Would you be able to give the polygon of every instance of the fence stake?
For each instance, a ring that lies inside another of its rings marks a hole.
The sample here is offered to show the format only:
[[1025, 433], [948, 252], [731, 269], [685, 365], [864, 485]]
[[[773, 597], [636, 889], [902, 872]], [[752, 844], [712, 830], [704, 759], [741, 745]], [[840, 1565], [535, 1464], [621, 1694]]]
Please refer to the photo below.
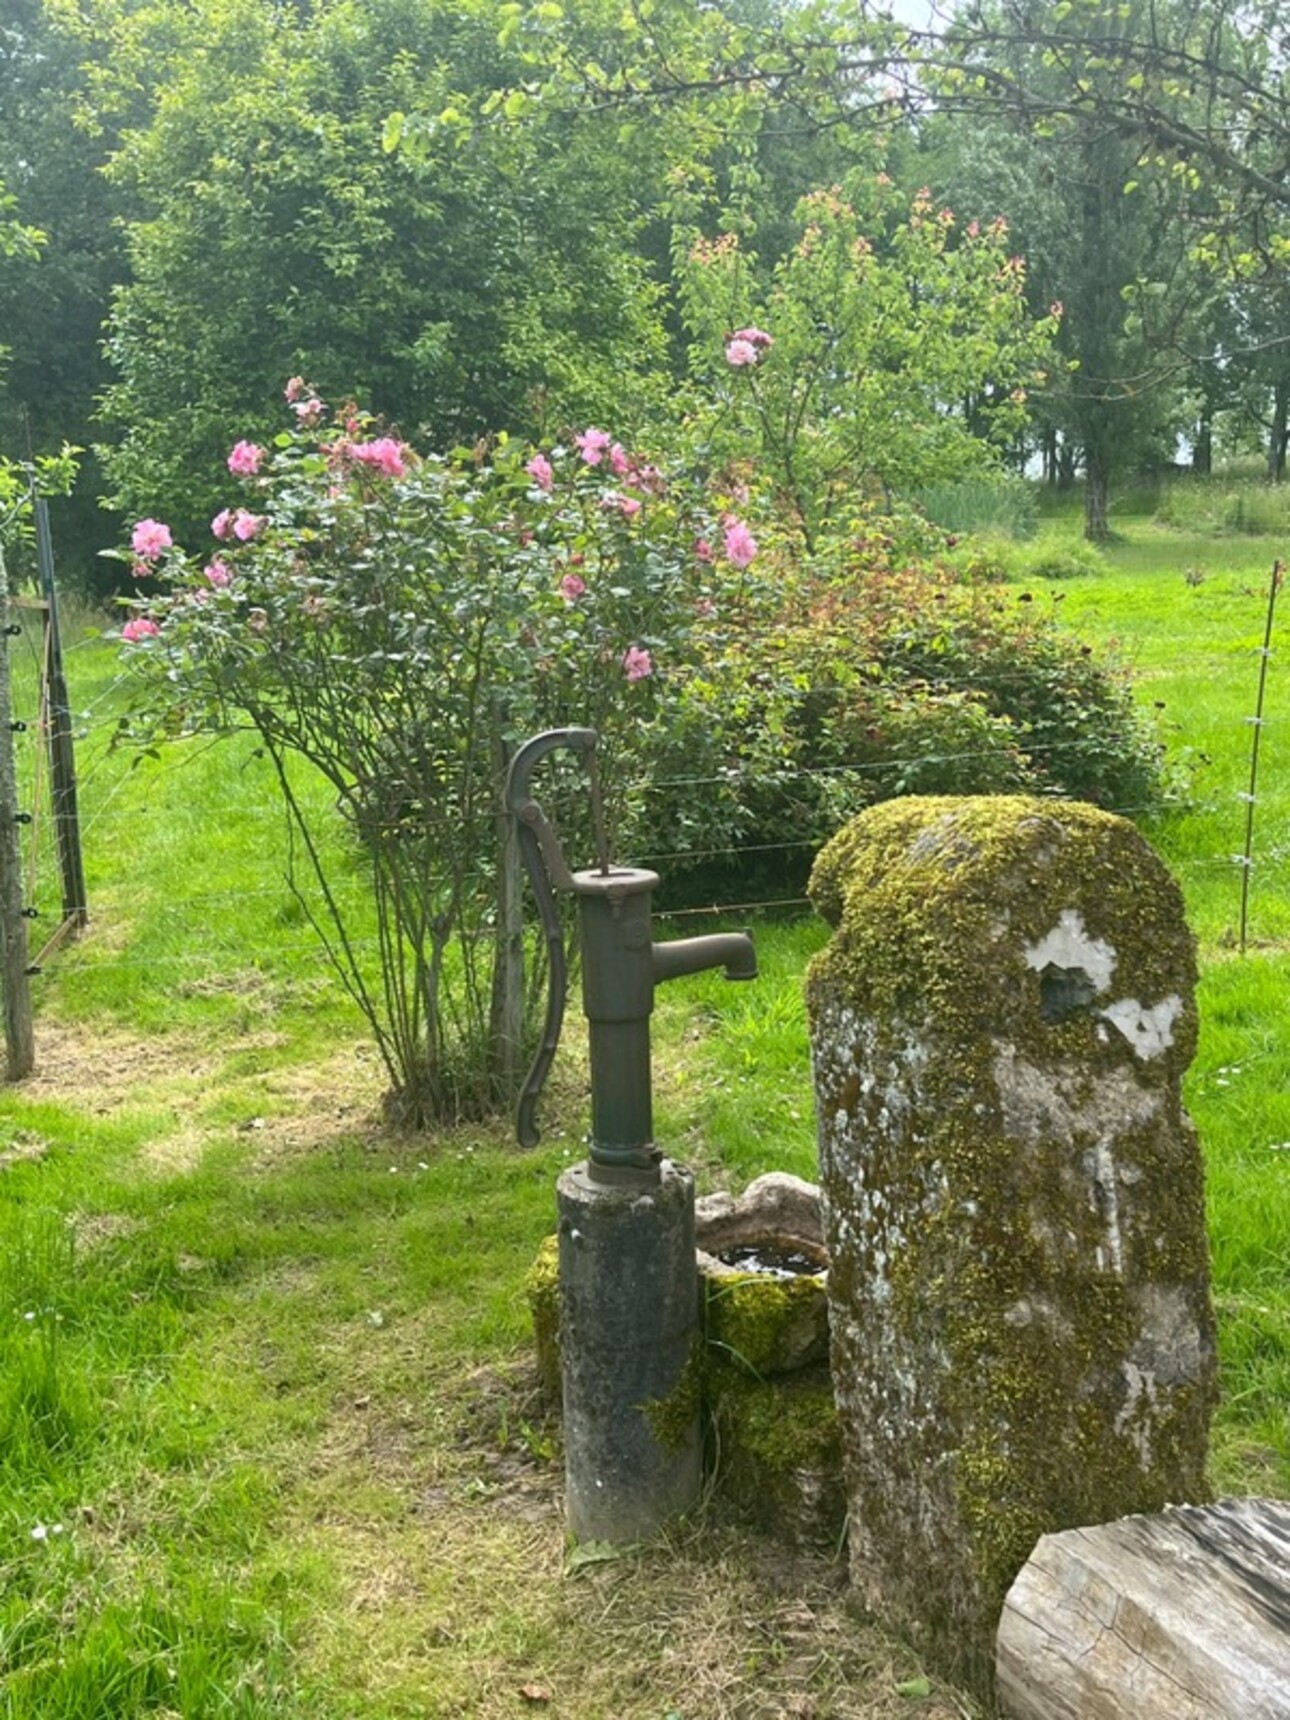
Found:
[[62, 913], [64, 921], [72, 920], [76, 929], [87, 924], [88, 912], [81, 843], [70, 704], [63, 664], [55, 584], [52, 540], [47, 501], [39, 495], [33, 499], [41, 583], [47, 607], [47, 637], [48, 743], [53, 809], [62, 884]]
[[1265, 691], [1276, 601], [1282, 578], [1282, 563], [1278, 560], [1273, 565], [1269, 587], [1263, 644], [1260, 654], [1260, 669], [1255, 713], [1253, 718], [1249, 784], [1246, 800], [1246, 815], [1244, 849], [1241, 858], [1241, 891], [1239, 949], [1242, 956], [1246, 951], [1249, 891], [1253, 860], [1252, 841]]
[[6, 1049], [6, 1077], [15, 1081], [31, 1073], [34, 1066], [34, 1037], [30, 991], [27, 922], [23, 915], [22, 862], [13, 733], [9, 646], [10, 607], [8, 581], [3, 552], [0, 546], [0, 963], [3, 969], [3, 1007]]

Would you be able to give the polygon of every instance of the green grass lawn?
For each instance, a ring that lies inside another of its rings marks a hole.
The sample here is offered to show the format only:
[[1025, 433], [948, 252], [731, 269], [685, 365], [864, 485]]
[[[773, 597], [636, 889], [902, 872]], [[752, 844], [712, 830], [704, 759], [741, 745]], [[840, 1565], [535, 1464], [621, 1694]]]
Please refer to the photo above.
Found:
[[[382, 1070], [283, 876], [287, 848], [270, 769], [246, 738], [138, 764], [109, 749], [118, 667], [112, 650], [89, 641], [67, 659], [77, 709], [92, 927], [36, 980], [38, 1073], [0, 1095], [0, 1708], [5, 1720], [308, 1716], [313, 1720], [550, 1713], [590, 1720], [772, 1720], [809, 1692], [816, 1717], [970, 1714], [959, 1694], [921, 1683], [917, 1660], [846, 1614], [840, 1562], [788, 1553], [746, 1533], [713, 1503], [670, 1542], [641, 1555], [565, 1567], [557, 1431], [542, 1410], [528, 1358], [523, 1276], [552, 1219], [558, 1169], [582, 1153], [583, 1083], [576, 1055], [558, 1068], [538, 1151], [521, 1155], [502, 1126], [406, 1137], [381, 1125]], [[1236, 949], [1249, 742], [1272, 541], [1184, 537], [1130, 519], [1102, 574], [1032, 591], [1092, 640], [1114, 635], [1161, 719], [1180, 783], [1178, 805], [1148, 828], [1182, 883], [1202, 952], [1202, 1041], [1187, 1093], [1205, 1149], [1224, 1386], [1213, 1463], [1223, 1489], [1290, 1494], [1290, 1043], [1281, 1026], [1290, 1014], [1290, 716], [1283, 650], [1271, 659], [1247, 952]], [[758, 928], [762, 978], [749, 988], [704, 978], [666, 988], [656, 1020], [659, 1137], [709, 1185], [739, 1186], [768, 1167], [814, 1173], [814, 1134], [799, 979], [823, 929], [808, 920]], [[37, 853], [38, 905], [57, 908], [46, 848]], [[361, 906], [362, 877], [352, 868], [343, 886]]]

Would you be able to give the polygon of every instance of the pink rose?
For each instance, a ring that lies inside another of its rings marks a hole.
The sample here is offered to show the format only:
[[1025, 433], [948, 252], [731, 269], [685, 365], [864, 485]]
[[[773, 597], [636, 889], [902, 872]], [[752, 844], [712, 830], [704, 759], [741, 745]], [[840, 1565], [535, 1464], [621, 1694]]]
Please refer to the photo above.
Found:
[[134, 643], [139, 642], [147, 638], [159, 636], [160, 629], [157, 623], [148, 617], [132, 617], [122, 628], [121, 635], [123, 641]]
[[539, 489], [549, 493], [553, 486], [553, 471], [550, 462], [539, 452], [529, 460], [524, 468]]
[[693, 551], [697, 559], [702, 562], [708, 563], [712, 561], [714, 552], [709, 541], [704, 538], [699, 538], [694, 541]]
[[236, 476], [252, 476], [257, 474], [265, 453], [264, 449], [245, 440], [241, 440], [232, 448], [227, 461], [228, 469]]
[[389, 478], [400, 478], [406, 474], [405, 446], [393, 438], [385, 437], [366, 442], [353, 444], [348, 448], [349, 458], [373, 468]]
[[611, 470], [616, 476], [622, 477], [627, 475], [632, 469], [632, 463], [626, 452], [619, 443], [613, 443], [608, 452], [608, 463]]
[[211, 533], [218, 539], [225, 540], [231, 535], [233, 523], [233, 513], [231, 509], [225, 508], [211, 520]]
[[610, 493], [604, 497], [602, 505], [607, 508], [616, 508], [622, 513], [623, 517], [629, 519], [635, 517], [641, 510], [642, 504], [639, 499], [619, 493]]
[[749, 566], [757, 554], [758, 546], [747, 525], [741, 521], [732, 518], [727, 524], [724, 535], [724, 548], [726, 557], [736, 568], [743, 570]]
[[231, 570], [222, 560], [216, 559], [204, 566], [203, 572], [205, 577], [213, 587], [225, 587], [230, 584], [232, 577]]
[[758, 357], [757, 349], [751, 342], [740, 339], [731, 339], [725, 349], [726, 360], [732, 367], [744, 367], [757, 365]]
[[231, 529], [234, 536], [241, 542], [248, 542], [258, 534], [266, 522], [265, 516], [256, 516], [244, 509], [239, 509], [233, 518]]
[[749, 326], [738, 330], [729, 338], [733, 342], [739, 341], [749, 343], [756, 349], [759, 356], [769, 349], [774, 344], [772, 338], [768, 333], [756, 326]]
[[321, 420], [325, 411], [324, 403], [316, 397], [311, 396], [305, 399], [293, 401], [292, 408], [302, 428], [314, 428]]
[[633, 645], [624, 654], [622, 664], [628, 682], [635, 682], [648, 677], [653, 673], [653, 664], [649, 650]]
[[299, 376], [295, 376], [289, 379], [284, 389], [284, 397], [287, 402], [293, 404], [300, 400], [301, 396], [305, 394], [307, 387], [305, 380]]
[[586, 592], [585, 582], [575, 573], [566, 573], [561, 580], [559, 588], [562, 596], [567, 604], [573, 604]]
[[590, 427], [575, 437], [575, 444], [579, 451], [585, 464], [593, 467], [600, 464], [611, 444], [611, 436], [607, 433], [594, 427]]
[[169, 526], [150, 518], [139, 521], [132, 530], [131, 545], [134, 553], [146, 562], [151, 562], [174, 544]]

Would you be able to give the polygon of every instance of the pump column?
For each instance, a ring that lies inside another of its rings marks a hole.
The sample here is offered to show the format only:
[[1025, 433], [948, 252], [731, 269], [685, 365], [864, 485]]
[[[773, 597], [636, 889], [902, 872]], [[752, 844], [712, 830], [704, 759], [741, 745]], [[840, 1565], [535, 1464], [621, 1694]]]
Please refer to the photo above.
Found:
[[624, 1544], [647, 1538], [698, 1501], [702, 1478], [698, 1388], [690, 1364], [698, 1338], [693, 1179], [687, 1170], [663, 1158], [653, 1143], [649, 1025], [653, 1004], [651, 899], [658, 875], [642, 869], [576, 872], [572, 883], [579, 900], [584, 1004], [590, 1039], [593, 1141], [588, 1161], [565, 1172], [557, 1184], [567, 1510], [573, 1538]]

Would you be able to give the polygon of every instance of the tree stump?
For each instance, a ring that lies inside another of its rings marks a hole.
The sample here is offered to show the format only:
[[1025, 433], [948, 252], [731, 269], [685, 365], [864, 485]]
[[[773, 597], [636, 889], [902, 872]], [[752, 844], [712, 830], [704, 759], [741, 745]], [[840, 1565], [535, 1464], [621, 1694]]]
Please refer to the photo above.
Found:
[[1264, 1500], [1229, 1500], [1210, 1507], [1191, 1507], [1043, 1536], [1007, 1596], [997, 1637], [997, 1696], [1003, 1714], [1016, 1720], [1290, 1720], [1290, 1504]]

